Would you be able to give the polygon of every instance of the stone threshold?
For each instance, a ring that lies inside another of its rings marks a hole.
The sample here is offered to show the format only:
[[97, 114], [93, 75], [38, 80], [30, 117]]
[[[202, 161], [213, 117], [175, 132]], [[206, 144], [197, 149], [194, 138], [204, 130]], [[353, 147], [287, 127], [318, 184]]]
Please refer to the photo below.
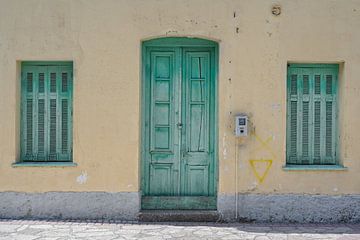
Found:
[[139, 222], [222, 222], [221, 214], [215, 210], [141, 210], [138, 216]]

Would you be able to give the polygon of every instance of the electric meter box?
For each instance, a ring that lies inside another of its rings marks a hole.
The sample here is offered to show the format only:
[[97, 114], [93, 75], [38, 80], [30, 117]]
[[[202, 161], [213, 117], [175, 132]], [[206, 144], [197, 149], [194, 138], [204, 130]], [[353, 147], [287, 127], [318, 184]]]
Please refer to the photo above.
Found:
[[248, 136], [248, 116], [244, 115], [239, 115], [235, 117], [235, 135], [238, 137], [244, 137]]

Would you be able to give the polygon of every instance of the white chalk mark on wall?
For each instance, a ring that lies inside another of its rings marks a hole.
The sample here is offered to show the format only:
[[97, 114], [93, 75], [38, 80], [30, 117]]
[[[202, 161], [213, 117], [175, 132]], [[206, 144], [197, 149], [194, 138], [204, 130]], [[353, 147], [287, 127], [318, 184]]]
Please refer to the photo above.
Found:
[[82, 184], [86, 183], [88, 179], [88, 176], [86, 171], [82, 172], [82, 174], [78, 176], [76, 180], [78, 182], [76, 183]]
[[227, 155], [226, 140], [226, 134], [225, 132], [222, 140], [224, 141], [222, 141], [223, 153], [223, 158], [226, 159], [227, 159]]

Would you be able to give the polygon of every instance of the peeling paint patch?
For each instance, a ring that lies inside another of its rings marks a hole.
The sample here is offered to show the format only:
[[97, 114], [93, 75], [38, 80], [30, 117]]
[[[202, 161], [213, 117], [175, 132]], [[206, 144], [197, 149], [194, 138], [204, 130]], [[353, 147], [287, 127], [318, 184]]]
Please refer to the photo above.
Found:
[[227, 155], [226, 140], [226, 134], [225, 132], [222, 140], [224, 141], [222, 141], [223, 153], [223, 158], [226, 159], [227, 159]]
[[167, 36], [172, 34], [176, 34], [179, 32], [175, 30], [169, 30], [167, 31], [166, 31], [165, 35]]
[[87, 182], [88, 178], [87, 172], [85, 170], [83, 173], [76, 178], [77, 183], [81, 184], [85, 184]]
[[248, 187], [248, 191], [255, 191], [257, 189], [258, 183], [255, 181], [252, 183], [253, 184]]
[[274, 111], [275, 110], [279, 111], [281, 106], [279, 103], [273, 103], [272, 105], [271, 103], [271, 107]]
[[224, 148], [223, 153], [223, 158], [226, 159], [227, 159], [227, 150], [228, 149]]

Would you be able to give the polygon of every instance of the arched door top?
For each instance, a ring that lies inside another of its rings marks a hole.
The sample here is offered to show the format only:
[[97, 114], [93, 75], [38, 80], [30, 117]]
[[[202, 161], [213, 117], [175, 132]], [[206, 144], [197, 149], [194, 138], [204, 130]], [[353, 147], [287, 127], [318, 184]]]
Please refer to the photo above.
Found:
[[143, 45], [146, 46], [168, 46], [166, 45], [173, 46], [177, 46], [188, 47], [186, 46], [192, 47], [196, 46], [209, 47], [215, 47], [219, 45], [216, 41], [199, 38], [185, 37], [160, 37], [162, 38], [157, 38], [149, 40], [143, 41]]

